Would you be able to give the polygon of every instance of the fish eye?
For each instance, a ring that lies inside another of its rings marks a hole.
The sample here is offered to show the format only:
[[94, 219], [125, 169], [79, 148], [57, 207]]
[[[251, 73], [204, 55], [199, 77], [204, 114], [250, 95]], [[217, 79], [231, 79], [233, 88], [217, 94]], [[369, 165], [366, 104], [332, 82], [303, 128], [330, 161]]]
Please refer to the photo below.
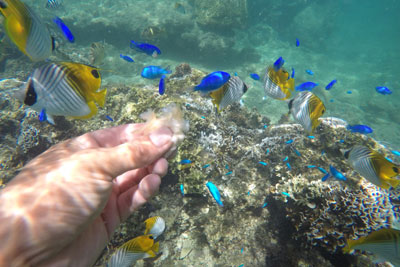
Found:
[[321, 114], [324, 114], [325, 110], [326, 109], [322, 109], [321, 112]]
[[393, 170], [395, 173], [399, 173], [399, 171], [397, 167], [393, 167]]
[[93, 76], [93, 77], [97, 78], [101, 77], [100, 76], [98, 71], [94, 69], [94, 70], [91, 71], [91, 73]]
[[154, 239], [152, 235], [149, 236], [150, 239]]
[[4, 9], [8, 7], [7, 6], [5, 2], [1, 1], [0, 2], [0, 8]]

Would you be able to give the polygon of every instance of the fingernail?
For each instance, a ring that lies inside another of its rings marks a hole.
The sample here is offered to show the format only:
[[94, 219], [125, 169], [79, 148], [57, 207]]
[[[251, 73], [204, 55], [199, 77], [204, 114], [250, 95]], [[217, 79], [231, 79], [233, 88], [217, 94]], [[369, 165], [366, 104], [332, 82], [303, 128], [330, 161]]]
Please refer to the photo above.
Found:
[[167, 127], [162, 127], [155, 131], [156, 132], [151, 133], [149, 137], [152, 142], [155, 146], [160, 147], [164, 145], [170, 141], [172, 137], [172, 131]]

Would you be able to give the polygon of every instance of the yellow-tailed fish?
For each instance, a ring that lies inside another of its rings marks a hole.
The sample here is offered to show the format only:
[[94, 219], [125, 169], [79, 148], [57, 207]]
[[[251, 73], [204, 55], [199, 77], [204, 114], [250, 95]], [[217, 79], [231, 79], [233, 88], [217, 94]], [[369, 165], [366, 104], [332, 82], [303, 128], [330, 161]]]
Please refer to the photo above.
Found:
[[151, 235], [144, 235], [132, 239], [125, 243], [116, 250], [112, 255], [108, 262], [107, 267], [128, 267], [132, 265], [136, 261], [142, 259], [151, 257], [155, 257], [159, 249], [159, 242], [154, 243], [154, 237]]
[[4, 24], [6, 32], [9, 37], [24, 54], [34, 61], [46, 60], [51, 54], [54, 47], [54, 41], [45, 25], [40, 18], [33, 11], [33, 10], [19, 0], [0, 0], [0, 11], [6, 19]]
[[146, 228], [144, 233], [145, 235], [150, 234], [156, 239], [159, 236], [164, 232], [165, 228], [165, 222], [163, 218], [159, 216], [155, 216], [150, 218], [149, 218], [146, 220], [145, 221]]
[[391, 187], [395, 188], [400, 184], [400, 180], [392, 178], [399, 175], [400, 166], [396, 165], [388, 160], [382, 155], [376, 151], [372, 150], [367, 147], [363, 146], [354, 146], [353, 148], [343, 153], [345, 157], [349, 163], [359, 174], [372, 183], [384, 189], [388, 189]]
[[248, 89], [248, 87], [239, 77], [235, 76], [231, 76], [227, 83], [226, 82], [223, 86], [216, 90], [211, 92], [210, 95], [213, 99], [212, 101], [215, 106], [217, 107], [218, 111], [220, 111], [231, 104], [240, 100], [243, 95]]
[[266, 71], [264, 78], [264, 89], [265, 95], [275, 99], [281, 100], [285, 100], [290, 98], [291, 94], [294, 90], [294, 78], [290, 78], [288, 72], [282, 67], [277, 70], [273, 66], [269, 66]]
[[356, 240], [348, 240], [345, 248], [343, 248], [343, 252], [347, 253], [354, 249], [365, 250], [373, 253], [381, 259], [390, 262], [396, 266], [400, 266], [400, 231], [395, 229], [382, 229], [377, 231], [373, 232], [367, 236], [362, 237]]
[[48, 121], [54, 123], [51, 115], [67, 116], [78, 119], [86, 119], [95, 115], [98, 110], [95, 102], [101, 107], [105, 105], [106, 89], [99, 91], [101, 83], [101, 77], [97, 68], [87, 65], [77, 63], [65, 62], [58, 63], [47, 63], [34, 70], [24, 87], [16, 93], [16, 96], [33, 109], [39, 112], [45, 109]]
[[297, 94], [296, 97], [289, 102], [289, 113], [291, 113], [293, 117], [296, 122], [302, 125], [306, 132], [311, 133], [317, 128], [320, 123], [319, 118], [325, 113], [326, 109], [322, 101], [313, 93], [304, 91]]

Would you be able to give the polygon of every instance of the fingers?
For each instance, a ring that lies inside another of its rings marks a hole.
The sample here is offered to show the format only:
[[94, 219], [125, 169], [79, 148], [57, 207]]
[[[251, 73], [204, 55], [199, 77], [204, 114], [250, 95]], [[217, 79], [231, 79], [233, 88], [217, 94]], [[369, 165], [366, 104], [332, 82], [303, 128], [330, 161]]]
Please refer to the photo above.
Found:
[[121, 221], [124, 221], [132, 212], [136, 210], [150, 199], [154, 195], [158, 192], [159, 187], [161, 183], [161, 177], [155, 174], [149, 174], [141, 180], [138, 186], [131, 187], [130, 189], [120, 195], [118, 199], [118, 204]]
[[170, 149], [173, 144], [171, 140], [172, 136], [172, 131], [167, 127], [163, 127], [147, 136], [141, 136], [134, 140], [114, 147], [104, 148], [100, 148], [93, 150], [88, 153], [88, 149], [82, 156], [81, 161], [91, 163], [87, 167], [99, 170], [99, 169], [110, 178], [116, 177], [130, 170], [141, 168], [148, 166], [163, 156]]

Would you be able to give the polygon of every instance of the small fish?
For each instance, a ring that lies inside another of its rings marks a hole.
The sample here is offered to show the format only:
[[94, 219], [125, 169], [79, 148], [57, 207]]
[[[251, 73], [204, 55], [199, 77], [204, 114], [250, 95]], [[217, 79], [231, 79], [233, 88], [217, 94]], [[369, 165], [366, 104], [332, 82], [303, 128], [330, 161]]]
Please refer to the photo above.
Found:
[[180, 184], [180, 189], [182, 197], [184, 197], [185, 193], [184, 192], [184, 188], [183, 184]]
[[265, 154], [269, 154], [270, 150], [268, 149], [267, 149]]
[[322, 173], [326, 174], [329, 172], [324, 169], [325, 168], [319, 167], [317, 167], [319, 171], [320, 170]]
[[316, 166], [314, 165], [308, 165], [307, 168], [316, 168]]
[[203, 119], [207, 118], [205, 116], [201, 116], [202, 120]]
[[283, 162], [287, 161], [288, 160], [288, 156], [286, 156], [283, 160]]
[[392, 150], [391, 149], [391, 153], [393, 153], [395, 155], [400, 157], [400, 151]]
[[352, 131], [350, 132], [365, 134], [369, 134], [373, 132], [372, 128], [366, 125], [347, 125], [346, 129]]
[[297, 123], [301, 124], [307, 133], [312, 133], [318, 127], [321, 122], [319, 118], [325, 113], [326, 109], [323, 102], [314, 94], [310, 92], [299, 92], [294, 99], [290, 100], [289, 105], [289, 113], [291, 113], [294, 119]]
[[386, 87], [382, 86], [378, 86], [377, 88], [376, 86], [376, 91], [381, 94], [383, 95], [387, 95], [392, 94], [392, 91]]
[[290, 194], [286, 192], [282, 192], [282, 194], [288, 197], [290, 197]]
[[326, 90], [330, 90], [334, 85], [337, 81], [338, 80], [332, 80], [325, 88]]
[[318, 86], [318, 83], [310, 82], [306, 82], [301, 84], [297, 86], [296, 87], [296, 91], [310, 91], [317, 86]]
[[[230, 80], [231, 77], [229, 73], [221, 71], [216, 71], [209, 74], [202, 78], [201, 83], [195, 86], [194, 86], [193, 90], [196, 91], [208, 92], [213, 91], [221, 87]], [[236, 77], [238, 76], [233, 76]]]
[[253, 80], [260, 80], [260, 76], [259, 75], [255, 73], [251, 73], [250, 76]]
[[224, 174], [226, 175], [230, 175], [234, 172], [230, 171], [226, 173]]
[[299, 39], [297, 37], [296, 39], [296, 47], [299, 47], [300, 45]]
[[344, 143], [345, 141], [342, 139], [339, 140], [340, 143]]
[[186, 14], [186, 11], [184, 5], [182, 3], [176, 2], [174, 7], [179, 13]]
[[68, 62], [59, 62], [55, 63], [46, 63], [35, 69], [29, 78], [24, 87], [15, 92], [15, 97], [34, 110], [40, 112], [45, 109], [48, 121], [54, 121], [52, 115], [61, 116], [66, 116], [78, 119], [87, 119], [92, 117], [97, 113], [98, 109], [96, 103], [101, 107], [104, 107], [107, 89], [98, 91], [101, 85], [101, 77], [97, 68], [84, 64]]
[[210, 167], [210, 164], [207, 164], [202, 167], [202, 168], [206, 168]]
[[279, 71], [282, 67], [284, 64], [285, 60], [281, 57], [280, 57], [273, 63], [275, 64], [273, 64], [275, 71]]
[[232, 76], [223, 86], [218, 89], [211, 92], [210, 95], [212, 99], [212, 102], [216, 107], [219, 112], [228, 106], [234, 103], [239, 101], [243, 95], [248, 91], [248, 87], [238, 76]]
[[74, 43], [75, 39], [71, 31], [70, 30], [63, 21], [62, 19], [56, 16], [53, 20], [53, 21], [59, 28], [62, 32], [64, 36], [69, 42]]
[[286, 163], [286, 164], [289, 170], [291, 170], [291, 166], [289, 162]]
[[236, 72], [235, 71], [234, 76], [238, 76], [238, 73]]
[[4, 25], [5, 31], [9, 38], [18, 48], [22, 52], [26, 55], [33, 61], [42, 61], [47, 59], [51, 54], [55, 47], [54, 44], [54, 40], [51, 36], [46, 25], [36, 13], [26, 4], [18, 0], [0, 0], [0, 13], [5, 17], [1, 25]]
[[294, 149], [294, 151], [300, 158], [301, 156], [301, 154], [298, 150]]
[[47, 116], [46, 113], [45, 108], [43, 108], [40, 113], [39, 116], [39, 121], [43, 122], [47, 120]]
[[335, 178], [339, 180], [346, 181], [347, 179], [344, 175], [331, 165], [330, 166], [330, 172]]
[[159, 83], [159, 94], [162, 95], [164, 94], [165, 90], [165, 81], [166, 75], [162, 75], [162, 76]]
[[306, 73], [312, 76], [315, 74], [310, 70], [308, 69], [307, 68]]
[[126, 61], [131, 63], [135, 61], [129, 56], [127, 55], [120, 54], [120, 58], [121, 58]]
[[105, 51], [104, 42], [94, 42], [91, 44], [89, 58], [91, 65], [95, 66], [99, 66], [103, 64], [103, 61], [105, 57]]
[[241, 248], [241, 253], [245, 252], [244, 251], [244, 248]]
[[330, 176], [330, 173], [328, 173], [324, 175], [321, 180], [323, 182], [327, 180]]
[[130, 48], [134, 49], [139, 52], [141, 52], [154, 57], [157, 57], [157, 55], [161, 54], [161, 50], [157, 47], [151, 44], [132, 41], [131, 39]]
[[218, 204], [222, 207], [223, 207], [223, 203], [221, 199], [220, 193], [217, 187], [210, 181], [209, 180], [206, 184], [206, 185], [210, 192], [213, 197]]
[[295, 70], [296, 69], [292, 68], [291, 78], [294, 78], [295, 76]]
[[310, 136], [312, 135], [308, 136], [309, 139], [315, 139], [315, 136]]
[[172, 71], [167, 69], [164, 69], [159, 66], [155, 66], [151, 65], [150, 66], [144, 67], [141, 73], [141, 75], [143, 78], [152, 79], [160, 78], [163, 74], [168, 74], [172, 73]]
[[352, 94], [352, 91], [348, 90], [347, 93], [348, 94]]
[[263, 127], [265, 130], [268, 126], [269, 125], [264, 125]]
[[228, 171], [229, 167], [227, 163], [225, 166], [225, 170], [226, 168]]
[[262, 208], [265, 208], [268, 204], [266, 201], [262, 206]]
[[385, 157], [385, 159], [392, 163], [393, 163], [393, 160], [387, 157]]
[[361, 237], [356, 240], [347, 240], [347, 245], [343, 249], [343, 253], [349, 253], [352, 249], [365, 250], [373, 253], [382, 261], [387, 261], [391, 262], [395, 266], [400, 266], [400, 259], [398, 251], [400, 244], [400, 231], [396, 229], [379, 229], [381, 230], [374, 231], [368, 235]]
[[328, 100], [332, 103], [334, 102], [334, 99], [332, 99]]
[[188, 159], [184, 159], [182, 160], [178, 163], [183, 165], [185, 164], [189, 164], [193, 162], [192, 161]]
[[108, 115], [106, 115], [105, 118], [110, 121], [113, 122], [114, 120]]
[[292, 139], [289, 140], [284, 143], [289, 144], [291, 144], [295, 141]]
[[155, 239], [163, 233], [165, 229], [165, 221], [162, 217], [158, 216], [154, 216], [154, 217], [149, 218], [144, 221], [145, 225], [145, 230], [144, 234], [147, 235], [147, 234], [151, 234], [154, 238]]
[[262, 161], [259, 161], [258, 163], [264, 166], [267, 166], [267, 163]]
[[344, 152], [344, 156], [348, 161], [351, 166], [362, 176], [370, 182], [384, 189], [388, 189], [391, 187], [395, 188], [400, 184], [400, 180], [393, 178], [400, 174], [400, 166], [390, 162], [382, 155], [376, 151], [364, 146], [356, 146]]
[[108, 267], [128, 267], [132, 265], [136, 261], [144, 258], [155, 257], [159, 249], [159, 242], [154, 243], [154, 238], [151, 234], [149, 235], [143, 235], [132, 239], [125, 243], [116, 250], [112, 255], [110, 259], [107, 264]]
[[[294, 90], [294, 77], [290, 78], [289, 73], [282, 67], [284, 62], [283, 58], [279, 63], [279, 58], [272, 66], [268, 66], [264, 76], [263, 86], [265, 95], [275, 99], [281, 100], [285, 100], [290, 98], [291, 94]], [[278, 61], [278, 70], [276, 65]]]
[[47, 0], [46, 7], [46, 8], [51, 9], [58, 9], [62, 6], [63, 2], [63, 0]]

